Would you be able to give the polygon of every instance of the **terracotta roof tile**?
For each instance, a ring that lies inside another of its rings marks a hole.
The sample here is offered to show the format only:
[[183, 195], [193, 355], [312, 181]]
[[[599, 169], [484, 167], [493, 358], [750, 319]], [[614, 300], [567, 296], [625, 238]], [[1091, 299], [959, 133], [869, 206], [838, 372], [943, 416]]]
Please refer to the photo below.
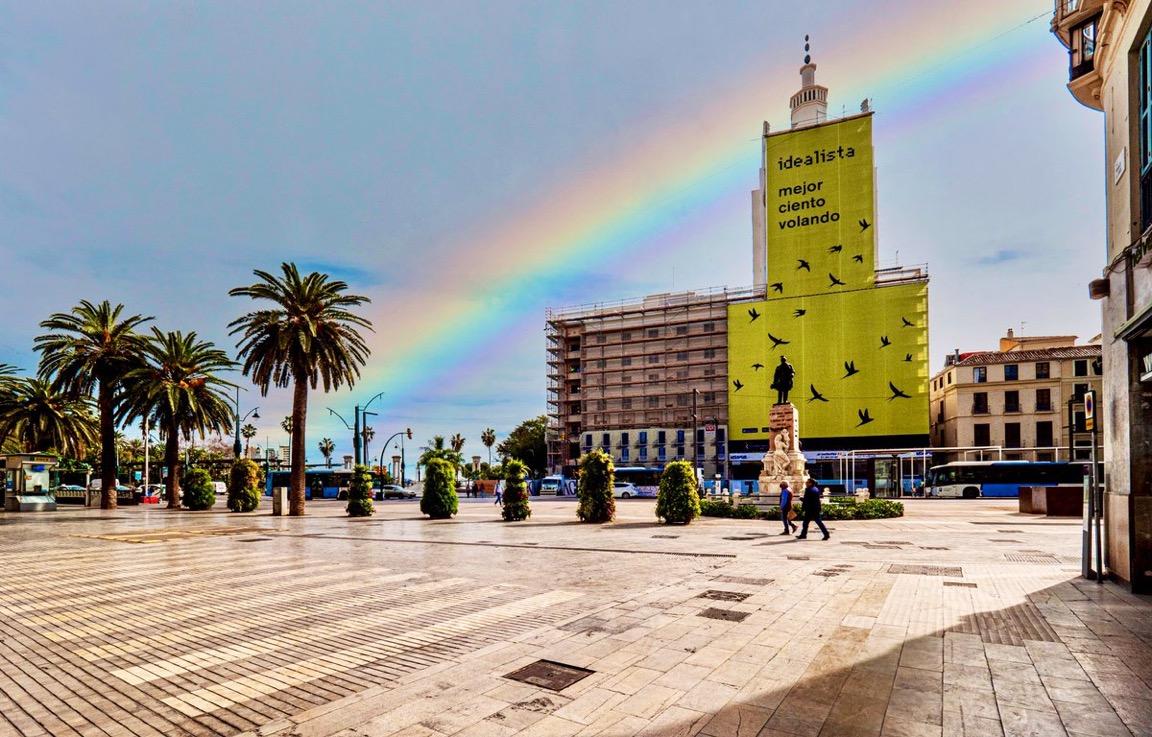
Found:
[[1042, 361], [1076, 359], [1090, 359], [1102, 356], [1102, 350], [1099, 343], [1079, 346], [1028, 350], [1020, 350], [1004, 352], [998, 351], [976, 352], [963, 355], [962, 360], [954, 365], [958, 366], [1020, 363]]

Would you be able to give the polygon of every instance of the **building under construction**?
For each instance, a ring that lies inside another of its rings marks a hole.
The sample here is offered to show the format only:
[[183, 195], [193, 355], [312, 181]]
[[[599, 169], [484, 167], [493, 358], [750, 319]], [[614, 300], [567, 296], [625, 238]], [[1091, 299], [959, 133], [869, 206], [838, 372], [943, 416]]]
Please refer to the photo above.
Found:
[[549, 467], [554, 472], [571, 472], [581, 454], [597, 447], [609, 452], [617, 465], [658, 466], [675, 459], [695, 460], [707, 479], [724, 471], [727, 454], [727, 306], [734, 301], [755, 299], [754, 289], [719, 289], [651, 295], [639, 300], [597, 304], [547, 311]]

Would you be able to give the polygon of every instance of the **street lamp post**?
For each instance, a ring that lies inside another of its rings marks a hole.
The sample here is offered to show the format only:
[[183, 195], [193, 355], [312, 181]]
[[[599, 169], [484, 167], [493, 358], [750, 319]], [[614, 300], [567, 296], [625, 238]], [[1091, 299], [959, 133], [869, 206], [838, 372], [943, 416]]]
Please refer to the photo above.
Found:
[[240, 416], [239, 395], [240, 391], [240, 387], [236, 386], [235, 413], [236, 420], [235, 424], [234, 457], [238, 460], [241, 456], [242, 446], [240, 438], [240, 428], [242, 423], [250, 416], [254, 419], [260, 419], [257, 406], [247, 412], [243, 417]]
[[382, 390], [368, 400], [363, 406], [356, 405], [354, 409], [354, 440], [353, 444], [354, 452], [354, 462], [357, 466], [361, 463], [362, 459], [367, 460], [367, 455], [366, 442], [363, 456], [361, 453], [361, 418], [362, 414], [369, 414], [367, 411], [373, 402], [385, 394]]
[[[411, 427], [392, 434], [383, 444], [380, 454], [379, 465], [383, 472], [384, 464], [384, 457], [390, 443], [398, 437], [401, 439], [401, 447], [405, 437], [411, 439], [412, 435]], [[403, 472], [403, 459], [401, 465], [401, 475], [400, 486], [404, 487]]]

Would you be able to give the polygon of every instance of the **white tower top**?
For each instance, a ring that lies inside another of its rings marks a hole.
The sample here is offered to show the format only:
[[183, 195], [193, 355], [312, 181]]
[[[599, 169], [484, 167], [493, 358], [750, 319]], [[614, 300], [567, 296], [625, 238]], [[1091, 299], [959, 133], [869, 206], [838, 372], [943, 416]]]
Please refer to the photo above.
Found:
[[805, 52], [804, 63], [800, 70], [802, 86], [790, 99], [791, 117], [791, 124], [794, 129], [813, 125], [824, 122], [827, 117], [827, 88], [816, 84], [815, 79], [816, 64], [811, 62], [809, 38], [806, 34], [804, 48]]

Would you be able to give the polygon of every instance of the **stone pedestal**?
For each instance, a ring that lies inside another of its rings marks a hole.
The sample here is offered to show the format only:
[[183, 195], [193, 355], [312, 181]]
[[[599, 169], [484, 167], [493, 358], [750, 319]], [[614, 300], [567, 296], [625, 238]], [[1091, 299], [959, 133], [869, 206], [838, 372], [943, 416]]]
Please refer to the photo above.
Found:
[[796, 499], [803, 493], [804, 483], [807, 476], [804, 457], [800, 450], [799, 435], [799, 421], [797, 408], [790, 403], [774, 405], [770, 411], [769, 424], [771, 431], [769, 450], [762, 459], [763, 469], [759, 477], [759, 488], [755, 503], [759, 506], [773, 506], [778, 503], [781, 482], [787, 481]]

